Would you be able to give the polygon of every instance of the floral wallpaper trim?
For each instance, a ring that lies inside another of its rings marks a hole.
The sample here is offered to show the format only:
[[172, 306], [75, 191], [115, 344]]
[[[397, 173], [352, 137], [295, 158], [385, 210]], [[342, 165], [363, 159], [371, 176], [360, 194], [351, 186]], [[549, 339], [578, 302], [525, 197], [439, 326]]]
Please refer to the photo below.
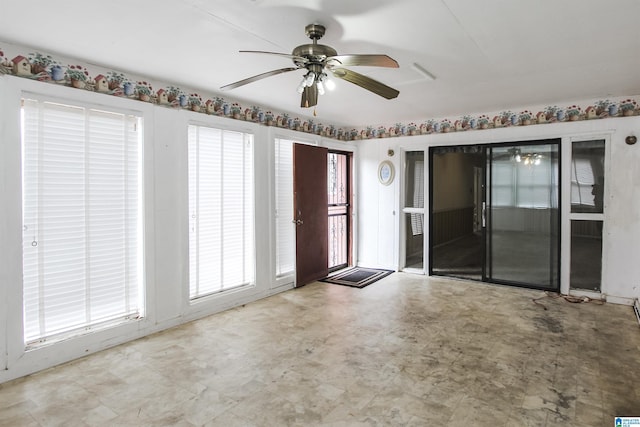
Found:
[[412, 122], [407, 124], [397, 123], [389, 127], [383, 126], [347, 130], [331, 125], [324, 125], [311, 119], [301, 119], [285, 112], [276, 114], [257, 105], [245, 106], [218, 96], [207, 96], [172, 86], [165, 86], [155, 89], [150, 82], [133, 78], [117, 71], [106, 71], [91, 74], [85, 65], [70, 64], [46, 54], [36, 52], [25, 55], [19, 54], [6, 55], [0, 47], [0, 73], [116, 96], [128, 98], [172, 108], [186, 109], [196, 112], [258, 123], [268, 126], [275, 126], [318, 135], [339, 140], [347, 141], [402, 136], [420, 135], [521, 126], [640, 115], [639, 103], [631, 97], [617, 101], [599, 100], [585, 107], [574, 105], [565, 107], [547, 106], [534, 113], [526, 109], [519, 112], [506, 110], [496, 114], [465, 115], [455, 120], [445, 118], [438, 120], [430, 119], [418, 124]]
[[347, 132], [332, 125], [324, 125], [307, 118], [299, 118], [285, 112], [275, 113], [257, 105], [245, 106], [218, 96], [206, 96], [196, 92], [188, 91], [172, 85], [165, 86], [132, 77], [117, 71], [106, 71], [90, 72], [85, 65], [80, 65], [55, 58], [50, 55], [37, 52], [26, 54], [6, 54], [0, 46], [0, 75], [4, 74], [115, 96], [122, 97], [176, 109], [185, 109], [200, 113], [253, 122], [269, 126], [276, 126], [337, 139], [346, 140]]
[[620, 100], [600, 100], [590, 103], [585, 107], [573, 105], [567, 107], [547, 106], [534, 113], [526, 109], [518, 113], [508, 110], [495, 114], [482, 114], [477, 116], [465, 115], [455, 120], [445, 118], [438, 120], [428, 120], [418, 125], [412, 122], [407, 124], [397, 123], [388, 128], [383, 126], [376, 127], [372, 126], [360, 130], [352, 129], [349, 137], [354, 140], [404, 136], [444, 133], [461, 131], [491, 129], [518, 126], [523, 126], [608, 118], [615, 117], [628, 117], [640, 115], [639, 103], [633, 98], [620, 98]]

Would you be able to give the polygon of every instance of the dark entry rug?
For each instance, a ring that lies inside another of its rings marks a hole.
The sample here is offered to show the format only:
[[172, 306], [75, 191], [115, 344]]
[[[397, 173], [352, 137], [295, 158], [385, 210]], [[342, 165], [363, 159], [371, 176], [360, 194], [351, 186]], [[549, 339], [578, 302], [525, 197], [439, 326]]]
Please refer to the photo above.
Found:
[[319, 280], [322, 282], [360, 288], [367, 286], [391, 274], [393, 271], [389, 270], [375, 269], [359, 267], [353, 267], [326, 278]]

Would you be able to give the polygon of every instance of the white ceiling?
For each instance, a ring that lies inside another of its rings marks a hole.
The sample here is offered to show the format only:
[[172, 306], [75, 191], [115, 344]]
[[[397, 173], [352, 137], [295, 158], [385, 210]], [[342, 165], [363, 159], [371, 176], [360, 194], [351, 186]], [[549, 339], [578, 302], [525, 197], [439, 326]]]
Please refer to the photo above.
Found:
[[[354, 126], [414, 121], [577, 100], [640, 94], [640, 0], [540, 0], [528, 2], [521, 0], [310, 0], [112, 0], [103, 2], [34, 0], [25, 1], [7, 0], [0, 15], [0, 40], [76, 58], [91, 63], [164, 81], [281, 111], [310, 116], [314, 112], [299, 107], [300, 96], [295, 92], [303, 71], [281, 74], [220, 94], [219, 87], [253, 75], [292, 65], [288, 58], [237, 52], [241, 50], [260, 50], [290, 53], [297, 45], [310, 43], [303, 30], [308, 23], [322, 23], [328, 31], [320, 43], [332, 46], [340, 53], [385, 53], [399, 61], [400, 69], [358, 67], [353, 69], [400, 90], [398, 98], [389, 101], [344, 81], [337, 81], [337, 89], [320, 97], [316, 110], [318, 122]], [[411, 67], [417, 62], [437, 78], [433, 81], [426, 80]]]

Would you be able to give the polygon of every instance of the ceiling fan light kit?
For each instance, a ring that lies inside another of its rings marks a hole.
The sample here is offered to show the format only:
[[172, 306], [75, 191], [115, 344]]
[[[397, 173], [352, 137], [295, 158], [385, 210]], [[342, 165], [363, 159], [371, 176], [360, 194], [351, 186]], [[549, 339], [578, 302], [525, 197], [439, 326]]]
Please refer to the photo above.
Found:
[[297, 92], [301, 95], [301, 107], [308, 108], [317, 105], [318, 95], [324, 95], [325, 89], [333, 90], [335, 83], [328, 78], [328, 71], [336, 77], [361, 87], [387, 99], [392, 99], [398, 97], [399, 91], [380, 82], [364, 75], [342, 67], [349, 66], [369, 66], [398, 68], [398, 63], [387, 55], [373, 54], [362, 54], [340, 55], [332, 47], [320, 44], [316, 42], [325, 35], [325, 27], [319, 24], [311, 24], [306, 26], [305, 33], [312, 40], [312, 44], [303, 44], [293, 49], [292, 54], [260, 51], [239, 51], [243, 53], [256, 53], [274, 55], [286, 57], [292, 60], [295, 66], [274, 70], [253, 76], [221, 87], [221, 90], [229, 90], [275, 75], [301, 69], [307, 70], [297, 88]]

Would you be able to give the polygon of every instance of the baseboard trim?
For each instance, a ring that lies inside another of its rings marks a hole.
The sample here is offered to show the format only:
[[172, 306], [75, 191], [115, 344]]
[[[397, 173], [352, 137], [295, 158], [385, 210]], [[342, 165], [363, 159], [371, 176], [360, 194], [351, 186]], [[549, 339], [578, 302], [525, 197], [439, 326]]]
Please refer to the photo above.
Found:
[[633, 298], [620, 297], [608, 295], [607, 294], [605, 298], [608, 303], [626, 305], [630, 306], [634, 305], [635, 299]]
[[606, 296], [599, 292], [584, 290], [574, 289], [570, 289], [569, 291], [569, 295], [583, 297], [587, 297], [593, 300], [600, 300], [604, 301], [607, 299]]

